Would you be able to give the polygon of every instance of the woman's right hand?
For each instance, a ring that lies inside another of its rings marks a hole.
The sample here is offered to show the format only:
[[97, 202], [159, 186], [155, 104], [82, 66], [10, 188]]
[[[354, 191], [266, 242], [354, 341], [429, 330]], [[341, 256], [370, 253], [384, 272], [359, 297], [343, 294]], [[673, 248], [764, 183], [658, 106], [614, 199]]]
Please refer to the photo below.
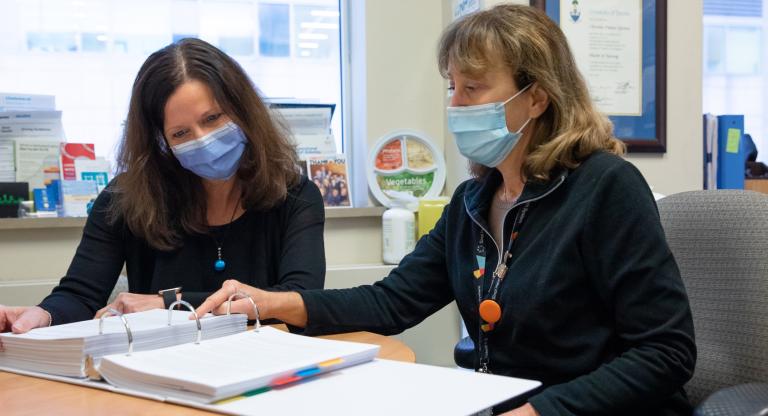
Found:
[[17, 334], [25, 333], [34, 328], [50, 326], [50, 314], [38, 306], [30, 307], [23, 306], [19, 307], [6, 306], [0, 305], [0, 332], [6, 332], [11, 331]]
[[[202, 316], [209, 312], [219, 315], [226, 313], [228, 299], [233, 293], [242, 292], [251, 297], [259, 311], [259, 319], [275, 318], [292, 325], [304, 328], [307, 320], [306, 309], [300, 295], [295, 292], [267, 292], [232, 279], [224, 282], [222, 288], [210, 295], [196, 310], [197, 316]], [[252, 305], [248, 299], [239, 298], [231, 303], [231, 312], [248, 314], [250, 319], [256, 318]]]

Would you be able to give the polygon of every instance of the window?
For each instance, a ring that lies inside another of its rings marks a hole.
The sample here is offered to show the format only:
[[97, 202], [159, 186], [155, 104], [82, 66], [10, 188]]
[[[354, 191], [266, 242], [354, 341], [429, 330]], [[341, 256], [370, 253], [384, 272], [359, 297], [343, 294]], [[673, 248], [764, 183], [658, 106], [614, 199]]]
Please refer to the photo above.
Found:
[[745, 132], [751, 135], [758, 149], [758, 160], [768, 161], [768, 124], [764, 121], [768, 115], [768, 18], [766, 11], [768, 7], [768, 0], [704, 0], [703, 65], [703, 111], [715, 114], [743, 114], [745, 118]]
[[0, 92], [55, 94], [58, 109], [62, 110], [67, 141], [96, 143], [96, 154], [113, 160], [127, 110], [132, 83], [140, 66], [149, 54], [170, 43], [186, 37], [198, 37], [215, 45], [236, 59], [267, 98], [292, 98], [338, 104], [332, 125], [338, 149], [342, 151], [341, 102], [340, 0], [0, 0]]

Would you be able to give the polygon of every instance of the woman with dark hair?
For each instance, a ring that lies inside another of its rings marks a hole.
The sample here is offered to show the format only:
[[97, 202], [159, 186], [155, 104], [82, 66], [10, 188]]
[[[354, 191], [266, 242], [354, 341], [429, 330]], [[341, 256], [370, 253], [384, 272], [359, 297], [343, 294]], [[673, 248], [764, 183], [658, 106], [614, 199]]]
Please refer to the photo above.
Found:
[[[452, 94], [446, 118], [460, 152], [471, 161], [475, 178], [460, 184], [436, 225], [388, 276], [375, 284], [340, 290], [304, 290], [282, 293], [266, 292], [236, 280], [228, 281], [197, 310], [223, 313], [223, 303], [234, 290], [246, 291], [257, 304], [262, 317], [274, 317], [303, 328], [308, 335], [363, 330], [389, 334], [401, 332], [455, 301], [475, 345], [475, 370], [542, 381], [541, 389], [497, 406], [494, 410], [512, 415], [690, 415], [691, 409], [682, 386], [692, 375], [696, 357], [691, 311], [679, 271], [665, 239], [652, 193], [637, 168], [621, 158], [625, 146], [613, 136], [611, 122], [595, 108], [562, 32], [543, 12], [527, 6], [505, 4], [461, 18], [443, 32], [438, 57], [440, 73], [448, 79]], [[252, 314], [244, 301], [236, 301], [232, 309]]]
[[[88, 218], [79, 247], [65, 277], [49, 296], [35, 307], [0, 307], [0, 331], [25, 332], [32, 328], [94, 318], [110, 307], [125, 313], [165, 307], [179, 298], [197, 306], [227, 279], [236, 278], [257, 287], [275, 291], [323, 288], [325, 267], [323, 240], [324, 206], [317, 187], [299, 174], [297, 154], [285, 131], [276, 124], [245, 72], [233, 59], [204, 41], [185, 38], [150, 55], [139, 71], [133, 87], [126, 127], [118, 155], [118, 175], [97, 199]], [[109, 305], [105, 305], [124, 264], [131, 293], [122, 293]]]

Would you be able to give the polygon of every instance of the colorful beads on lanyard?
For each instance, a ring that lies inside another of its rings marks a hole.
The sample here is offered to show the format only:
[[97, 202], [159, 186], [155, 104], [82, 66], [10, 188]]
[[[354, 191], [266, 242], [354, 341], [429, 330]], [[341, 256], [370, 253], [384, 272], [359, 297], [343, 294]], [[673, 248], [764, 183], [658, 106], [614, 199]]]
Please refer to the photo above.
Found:
[[494, 300], [490, 299], [486, 299], [481, 302], [479, 306], [479, 312], [480, 316], [487, 324], [487, 329], [483, 328], [486, 332], [493, 329], [494, 324], [500, 320], [501, 316], [501, 308], [498, 302]]

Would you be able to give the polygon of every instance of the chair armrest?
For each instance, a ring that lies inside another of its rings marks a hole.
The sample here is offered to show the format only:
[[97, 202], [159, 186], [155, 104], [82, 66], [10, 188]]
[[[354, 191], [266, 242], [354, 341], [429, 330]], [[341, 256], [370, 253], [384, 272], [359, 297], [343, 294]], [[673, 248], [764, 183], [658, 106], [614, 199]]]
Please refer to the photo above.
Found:
[[748, 383], [725, 388], [719, 390], [715, 392], [697, 406], [694, 412], [694, 416], [755, 416], [768, 414], [768, 383]]

